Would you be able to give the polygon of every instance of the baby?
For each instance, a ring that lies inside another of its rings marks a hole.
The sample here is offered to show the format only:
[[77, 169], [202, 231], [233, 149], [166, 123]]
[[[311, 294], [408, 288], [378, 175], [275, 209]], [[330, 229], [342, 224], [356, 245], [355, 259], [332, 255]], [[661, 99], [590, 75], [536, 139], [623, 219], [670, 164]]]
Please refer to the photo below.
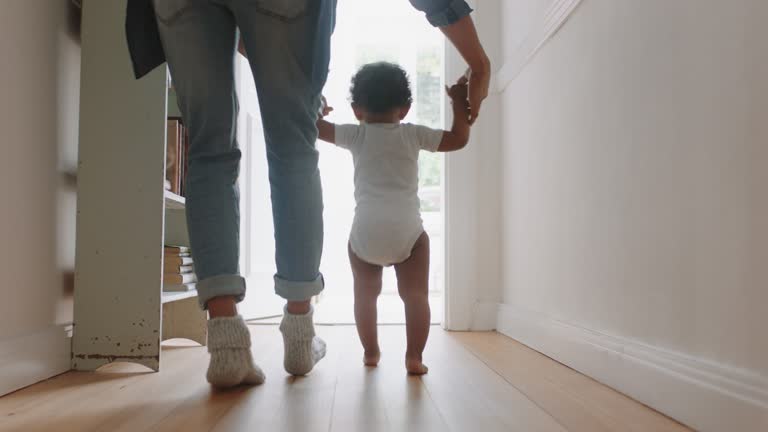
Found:
[[[395, 266], [399, 294], [405, 305], [407, 344], [405, 365], [408, 373], [419, 375], [427, 373], [422, 357], [430, 328], [430, 310], [428, 302], [429, 238], [422, 225], [418, 193], [418, 158], [420, 150], [446, 152], [459, 150], [467, 144], [470, 129], [467, 96], [467, 81], [464, 77], [456, 84], [446, 89], [453, 105], [453, 124], [450, 131], [436, 130], [424, 126], [401, 123], [411, 108], [412, 96], [407, 74], [398, 65], [381, 62], [364, 65], [352, 79], [351, 92], [352, 108], [360, 124], [335, 125], [322, 119], [317, 122], [320, 139], [349, 150], [353, 154], [356, 209], [348, 246], [349, 257], [354, 278], [355, 321], [364, 352], [364, 365], [376, 366], [381, 358], [377, 335], [377, 299], [381, 291], [383, 266]], [[333, 109], [323, 105], [322, 117]]]

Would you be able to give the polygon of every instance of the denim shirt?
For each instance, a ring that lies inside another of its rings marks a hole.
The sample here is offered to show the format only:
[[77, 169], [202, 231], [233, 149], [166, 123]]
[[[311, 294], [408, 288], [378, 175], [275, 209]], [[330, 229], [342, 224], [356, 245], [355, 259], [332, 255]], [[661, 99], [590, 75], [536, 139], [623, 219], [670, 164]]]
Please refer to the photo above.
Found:
[[[126, 37], [136, 79], [140, 78], [165, 62], [165, 57], [158, 30], [152, 0], [128, 0], [126, 18]], [[425, 13], [428, 21], [434, 26], [441, 27], [449, 25], [470, 14], [472, 10], [465, 0], [409, 0], [415, 8]], [[316, 41], [328, 40], [328, 34], [332, 32], [335, 25], [335, 10], [337, 0], [310, 0], [310, 9], [316, 25]], [[318, 43], [317, 50], [326, 51], [330, 48]], [[316, 52], [316, 55], [323, 56], [328, 54], [323, 52]]]

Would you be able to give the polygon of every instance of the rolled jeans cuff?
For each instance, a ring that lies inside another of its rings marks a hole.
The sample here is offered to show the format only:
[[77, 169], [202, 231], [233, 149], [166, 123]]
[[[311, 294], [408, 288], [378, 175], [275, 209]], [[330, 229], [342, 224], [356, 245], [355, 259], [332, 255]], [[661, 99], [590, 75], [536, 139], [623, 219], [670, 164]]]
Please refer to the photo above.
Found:
[[242, 276], [236, 275], [217, 275], [197, 282], [196, 286], [198, 293], [198, 299], [200, 306], [203, 310], [207, 310], [207, 302], [213, 298], [223, 296], [234, 296], [238, 303], [244, 299], [246, 291], [246, 285], [245, 280]]
[[276, 275], [274, 276], [275, 286], [275, 291], [277, 295], [289, 301], [305, 301], [318, 294], [324, 290], [324, 280], [322, 275], [319, 275], [314, 281], [289, 281], [281, 278]]

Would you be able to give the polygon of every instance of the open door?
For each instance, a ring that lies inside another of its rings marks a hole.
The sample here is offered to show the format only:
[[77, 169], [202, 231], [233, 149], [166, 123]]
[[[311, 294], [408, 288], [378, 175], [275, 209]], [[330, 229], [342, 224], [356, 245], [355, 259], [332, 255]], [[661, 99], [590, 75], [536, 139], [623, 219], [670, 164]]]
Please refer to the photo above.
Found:
[[264, 136], [259, 105], [255, 85], [248, 61], [242, 55], [237, 55], [235, 62], [236, 85], [240, 108], [238, 119], [237, 137], [242, 153], [240, 180], [241, 234], [241, 249], [240, 266], [241, 274], [246, 278], [248, 290], [245, 300], [240, 304], [240, 313], [246, 319], [259, 319], [281, 315], [284, 301], [274, 293], [273, 275], [276, 271], [274, 260], [274, 236]]
[[[396, 2], [390, 5], [376, 0], [357, 0], [348, 2], [340, 2], [337, 8], [337, 24], [332, 40], [332, 53], [329, 76], [323, 92], [335, 110], [329, 119], [337, 123], [357, 123], [348, 101], [350, 78], [362, 64], [377, 61], [392, 61], [398, 63], [409, 73], [414, 102], [406, 121], [437, 128], [445, 127], [446, 102], [444, 94], [446, 67], [444, 36], [407, 2]], [[273, 317], [282, 313], [283, 300], [275, 295], [273, 290], [274, 260], [274, 242], [265, 147], [256, 89], [247, 60], [239, 55], [236, 64], [236, 79], [240, 104], [238, 138], [243, 154], [241, 177], [241, 270], [248, 283], [248, 292], [240, 312], [248, 319]], [[353, 284], [347, 253], [347, 243], [355, 211], [352, 157], [349, 152], [319, 141], [320, 160], [319, 165], [324, 193], [325, 236], [321, 269], [326, 282], [326, 289], [317, 299], [315, 322], [321, 324], [354, 324]], [[442, 155], [423, 152], [419, 159], [421, 211], [425, 229], [431, 237], [430, 299], [433, 322], [440, 323], [443, 317], [443, 290], [445, 278], [445, 242], [443, 188], [444, 160]], [[394, 270], [388, 267], [384, 273], [383, 292], [379, 300], [379, 323], [402, 324], [405, 317], [402, 303], [398, 295]], [[397, 32], [390, 32], [392, 21], [400, 24]]]
[[[436, 128], [444, 128], [445, 102], [444, 92], [445, 74], [445, 42], [441, 32], [428, 24], [423, 15], [406, 2], [383, 2], [376, 0], [356, 0], [338, 3], [336, 28], [332, 40], [330, 71], [323, 93], [334, 110], [329, 117], [330, 121], [340, 124], [358, 122], [349, 103], [350, 79], [363, 64], [378, 61], [391, 61], [399, 64], [409, 73], [414, 102], [406, 121]], [[326, 284], [325, 290], [319, 299], [314, 318], [317, 324], [354, 324], [353, 280], [348, 260], [347, 245], [355, 211], [354, 188], [354, 169], [351, 153], [320, 140], [318, 147], [320, 154], [320, 169], [324, 195], [325, 238], [321, 268]], [[444, 267], [443, 188], [443, 155], [421, 152], [419, 163], [419, 191], [424, 227], [431, 239], [430, 300], [433, 322], [438, 323], [442, 320]], [[402, 324], [406, 321], [403, 304], [398, 295], [396, 279], [393, 268], [386, 268], [383, 277], [383, 289], [378, 301], [378, 319], [380, 324]], [[398, 23], [397, 31], [392, 32], [391, 23]]]

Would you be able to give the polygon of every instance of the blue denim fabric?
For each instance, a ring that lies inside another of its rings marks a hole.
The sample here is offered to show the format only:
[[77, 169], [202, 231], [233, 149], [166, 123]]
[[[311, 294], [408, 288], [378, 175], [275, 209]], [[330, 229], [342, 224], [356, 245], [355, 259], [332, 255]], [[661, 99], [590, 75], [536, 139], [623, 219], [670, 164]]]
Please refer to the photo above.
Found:
[[449, 25], [470, 14], [472, 10], [465, 0], [410, 0], [411, 4], [417, 9], [425, 13], [430, 24], [436, 27], [441, 27]]
[[201, 307], [205, 308], [208, 299], [229, 294], [242, 301], [246, 290], [244, 278], [239, 275], [239, 194], [237, 183], [241, 154], [235, 137], [238, 102], [235, 90], [234, 63], [239, 27], [247, 50], [259, 98], [267, 148], [276, 244], [275, 293], [289, 300], [305, 300], [321, 292], [324, 284], [319, 269], [323, 240], [322, 195], [318, 164], [316, 119], [320, 93], [327, 77], [335, 0], [154, 0], [160, 35], [178, 98], [178, 104], [190, 134], [189, 167], [187, 181], [187, 218], [192, 251], [199, 281], [197, 285]]
[[[153, 0], [128, 0], [126, 12], [126, 38], [136, 78], [140, 78], [158, 66], [165, 62], [165, 56], [158, 32], [157, 18], [153, 6]], [[426, 13], [428, 19], [433, 26], [443, 26], [452, 24], [470, 13], [472, 8], [463, 0], [410, 0], [414, 7]], [[323, 51], [319, 45], [322, 43], [322, 32], [329, 27], [333, 28], [333, 17], [336, 0], [316, 0], [312, 3], [321, 4], [317, 16], [319, 44], [317, 48], [319, 53]], [[164, 10], [177, 7], [180, 1], [185, 2], [187, 0], [160, 0], [168, 5], [159, 6]], [[255, 4], [263, 0], [249, 0]]]

